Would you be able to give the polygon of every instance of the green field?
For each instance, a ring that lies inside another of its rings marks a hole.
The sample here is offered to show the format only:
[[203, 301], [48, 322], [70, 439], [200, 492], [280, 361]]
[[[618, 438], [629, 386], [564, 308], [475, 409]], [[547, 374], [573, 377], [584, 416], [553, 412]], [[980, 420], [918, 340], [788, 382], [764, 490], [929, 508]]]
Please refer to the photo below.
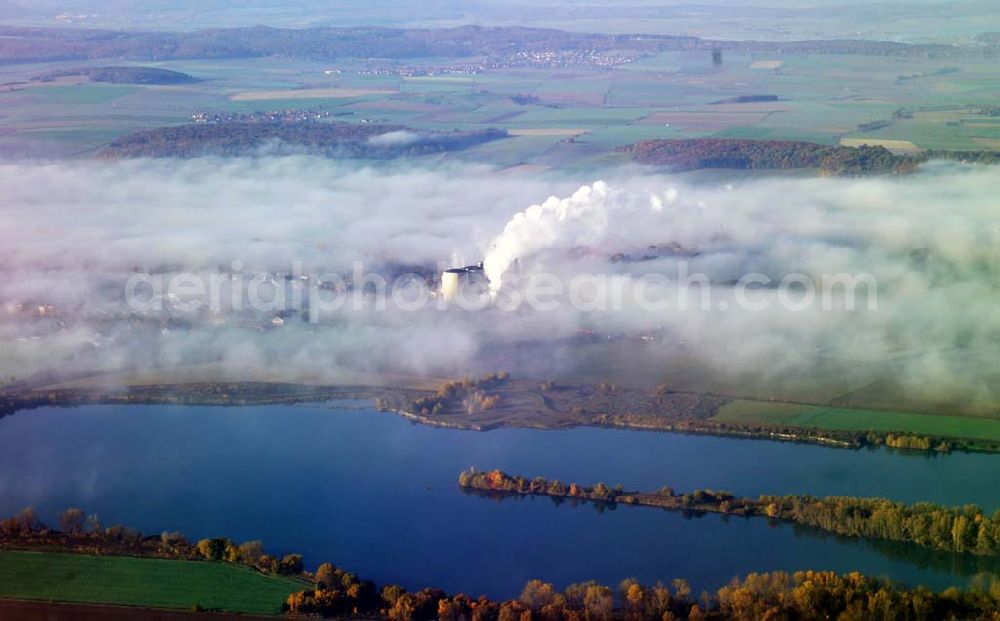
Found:
[[[843, 138], [910, 141], [922, 149], [1000, 149], [1000, 122], [979, 112], [982, 106], [995, 104], [999, 81], [993, 61], [844, 55], [772, 54], [726, 54], [723, 66], [715, 67], [704, 51], [670, 51], [612, 67], [519, 67], [484, 71], [476, 74], [411, 77], [366, 73], [365, 63], [347, 59], [322, 62], [281, 58], [182, 60], [151, 64], [203, 78], [198, 84], [179, 87], [99, 84], [14, 86], [0, 92], [0, 129], [6, 132], [0, 151], [29, 153], [44, 147], [46, 153], [71, 157], [81, 152], [80, 145], [95, 146], [107, 141], [104, 136], [67, 130], [98, 127], [110, 137], [145, 128], [189, 122], [193, 113], [223, 110], [239, 112], [317, 108], [336, 114], [339, 121], [373, 120], [435, 130], [573, 128], [586, 132], [576, 141], [588, 146], [549, 150], [561, 140], [514, 140], [509, 146], [491, 148], [505, 155], [497, 164], [524, 163], [585, 168], [606, 163], [613, 148], [643, 139], [707, 137], [812, 141], [833, 145]], [[234, 94], [246, 91], [319, 89], [346, 88], [377, 91], [351, 98], [232, 100]], [[0, 66], [0, 84], [27, 83], [41, 73], [80, 65], [68, 62]], [[778, 96], [778, 101], [736, 104], [723, 102], [754, 93]], [[415, 66], [453, 65], [461, 59], [414, 59]], [[472, 150], [457, 157], [480, 161], [487, 151]], [[513, 94], [533, 97], [512, 102]], [[759, 64], [781, 62], [769, 70]]]
[[35, 103], [69, 105], [106, 103], [137, 91], [138, 87], [127, 85], [95, 84], [81, 84], [66, 86], [41, 86], [31, 89], [26, 89], [17, 92], [28, 95]]
[[189, 609], [197, 605], [206, 609], [259, 614], [279, 613], [288, 594], [303, 588], [303, 583], [292, 579], [263, 575], [244, 567], [221, 563], [40, 552], [0, 551], [0, 598], [128, 605], [162, 608]]
[[998, 419], [842, 408], [737, 400], [723, 406], [712, 420], [717, 422], [785, 425], [843, 431], [891, 431], [934, 436], [1000, 441], [1000, 423]]

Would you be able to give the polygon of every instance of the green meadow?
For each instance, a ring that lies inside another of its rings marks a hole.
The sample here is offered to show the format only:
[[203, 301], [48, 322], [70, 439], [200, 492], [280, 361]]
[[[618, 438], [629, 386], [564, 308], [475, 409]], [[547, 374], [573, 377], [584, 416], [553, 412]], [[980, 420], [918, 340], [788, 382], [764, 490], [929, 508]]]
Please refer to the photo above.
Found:
[[197, 605], [205, 609], [258, 614], [278, 614], [289, 594], [305, 587], [302, 582], [288, 578], [263, 575], [247, 568], [219, 562], [204, 562], [113, 556], [97, 556], [48, 552], [0, 551], [0, 598], [127, 605], [159, 608], [190, 609]]
[[899, 432], [924, 435], [985, 440], [1000, 440], [1000, 419], [871, 410], [738, 400], [723, 406], [712, 420], [716, 422], [784, 425], [843, 431], [876, 431]]

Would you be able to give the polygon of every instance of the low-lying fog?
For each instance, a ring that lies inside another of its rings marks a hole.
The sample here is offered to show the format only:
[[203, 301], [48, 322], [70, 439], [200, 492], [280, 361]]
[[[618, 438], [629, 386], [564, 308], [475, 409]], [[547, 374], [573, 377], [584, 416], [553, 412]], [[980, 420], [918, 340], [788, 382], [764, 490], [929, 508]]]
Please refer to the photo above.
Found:
[[[864, 386], [868, 370], [923, 399], [961, 403], [976, 411], [996, 411], [1000, 384], [1000, 225], [995, 189], [1000, 186], [1000, 169], [930, 165], [914, 177], [877, 179], [767, 178], [728, 185], [620, 168], [589, 176], [518, 174], [460, 164], [373, 169], [309, 157], [0, 165], [0, 233], [0, 378], [22, 380], [36, 373], [171, 367], [209, 361], [230, 370], [233, 377], [270, 369], [334, 377], [346, 369], [386, 369], [443, 375], [463, 374], [483, 352], [519, 343], [581, 338], [619, 338], [642, 354], [680, 352], [708, 371], [780, 381], [784, 375], [850, 376], [852, 385]], [[504, 290], [483, 311], [440, 310], [433, 301], [418, 310], [402, 310], [390, 299], [383, 311], [370, 299], [345, 304], [313, 323], [302, 313], [235, 311], [230, 306], [186, 312], [167, 296], [162, 310], [130, 308], [125, 299], [126, 281], [138, 273], [165, 280], [186, 271], [206, 280], [269, 274], [266, 283], [289, 282], [289, 273], [351, 275], [356, 263], [387, 276], [420, 268], [427, 272], [484, 261], [491, 288], [514, 291], [539, 273], [551, 274], [565, 285], [583, 273], [608, 277], [580, 287], [575, 305], [564, 300], [548, 311], [522, 303], [516, 311], [500, 308]], [[705, 275], [713, 285], [706, 309], [698, 287], [683, 310], [675, 294], [679, 272]], [[845, 293], [824, 282], [825, 277], [870, 275], [852, 311], [845, 308]], [[734, 282], [754, 271], [772, 280], [745, 295], [768, 309], [747, 308], [734, 293]], [[783, 292], [778, 281], [794, 272], [818, 285], [814, 301], [806, 305], [801, 280]], [[598, 292], [620, 292], [621, 308], [603, 308]], [[667, 309], [637, 302], [637, 291], [647, 300], [671, 301]]]

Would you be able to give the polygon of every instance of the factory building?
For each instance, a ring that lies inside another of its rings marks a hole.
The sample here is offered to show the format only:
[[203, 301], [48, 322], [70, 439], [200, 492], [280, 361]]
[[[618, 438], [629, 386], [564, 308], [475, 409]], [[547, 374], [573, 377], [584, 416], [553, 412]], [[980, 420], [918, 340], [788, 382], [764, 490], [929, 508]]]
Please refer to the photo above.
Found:
[[441, 282], [440, 293], [446, 302], [453, 302], [461, 296], [466, 301], [473, 302], [488, 294], [488, 288], [489, 282], [484, 273], [483, 264], [479, 264], [445, 270], [441, 275]]

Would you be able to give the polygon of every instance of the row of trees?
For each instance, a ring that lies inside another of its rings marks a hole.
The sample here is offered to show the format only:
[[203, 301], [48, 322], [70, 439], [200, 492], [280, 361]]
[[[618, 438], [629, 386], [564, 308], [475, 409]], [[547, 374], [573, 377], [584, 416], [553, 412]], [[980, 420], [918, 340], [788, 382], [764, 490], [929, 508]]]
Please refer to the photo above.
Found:
[[875, 498], [836, 497], [818, 498], [793, 496], [775, 497], [764, 496], [759, 501], [767, 504], [769, 515], [813, 526], [842, 535], [910, 542], [927, 547], [956, 552], [966, 552], [986, 556], [1000, 554], [1000, 510], [988, 517], [978, 506], [970, 505], [954, 508], [928, 503], [908, 504]]
[[924, 153], [926, 159], [941, 159], [971, 163], [987, 164], [992, 165], [1000, 164], [1000, 152], [994, 151], [959, 151], [937, 150], [929, 150]]
[[62, 535], [81, 538], [100, 539], [117, 542], [136, 542], [142, 539], [142, 534], [137, 530], [120, 525], [104, 527], [99, 517], [95, 514], [89, 514], [78, 508], [69, 508], [58, 515], [59, 530], [53, 530], [42, 522], [33, 508], [28, 507], [10, 517], [0, 520], [0, 541], [25, 540], [48, 537], [52, 535]]
[[679, 495], [671, 488], [665, 487], [650, 495], [624, 491], [621, 485], [612, 488], [602, 483], [589, 487], [537, 477], [533, 479], [509, 475], [499, 470], [481, 472], [471, 469], [461, 473], [458, 482], [462, 488], [501, 494], [529, 494], [641, 505], [680, 510], [703, 511], [752, 516], [758, 515], [800, 523], [841, 535], [905, 542], [942, 550], [988, 556], [1000, 554], [1000, 510], [988, 517], [978, 506], [946, 507], [931, 503], [908, 504], [879, 498], [839, 497], [819, 498], [805, 495], [761, 496], [757, 499], [736, 497], [729, 491], [701, 490]]
[[104, 527], [97, 514], [88, 514], [80, 508], [70, 508], [58, 514], [58, 529], [51, 528], [42, 522], [34, 509], [29, 507], [10, 517], [0, 521], [0, 544], [11, 543], [32, 546], [36, 545], [110, 554], [135, 554], [175, 559], [221, 561], [248, 566], [264, 573], [283, 575], [297, 575], [303, 573], [303, 557], [298, 554], [288, 554], [278, 557], [265, 554], [261, 540], [238, 543], [223, 537], [202, 539], [193, 544], [181, 533], [165, 531], [159, 535], [144, 535], [136, 529], [120, 525]]
[[548, 480], [543, 477], [536, 477], [532, 479], [507, 474], [500, 470], [480, 471], [472, 468], [459, 474], [459, 485], [463, 488], [492, 492], [557, 496], [565, 496], [575, 498], [608, 502], [613, 501], [624, 492], [621, 485], [611, 488], [601, 482], [589, 487], [574, 483], [564, 484], [558, 480]]
[[[297, 575], [303, 572], [303, 557], [299, 554], [287, 554], [280, 558], [264, 553], [262, 541], [257, 540], [249, 541], [238, 544], [226, 538], [206, 538], [198, 541], [194, 548], [202, 559], [213, 561], [222, 561], [250, 566], [264, 573], [283, 575]], [[166, 545], [168, 533], [164, 533], [161, 537]], [[183, 550], [183, 546], [175, 548]], [[185, 545], [186, 540], [181, 539]]]
[[[894, 449], [945, 452], [955, 450], [1000, 453], [1000, 442], [995, 440], [939, 436], [887, 431], [865, 430], [852, 431], [743, 422], [719, 422], [702, 418], [683, 418], [631, 413], [610, 414], [599, 414], [593, 417], [594, 423], [608, 426], [710, 434], [758, 437], [788, 441], [807, 442], [852, 449], [886, 447]], [[657, 396], [661, 398], [667, 394], [658, 392]]]
[[[651, 495], [625, 491], [621, 483], [611, 487], [601, 481], [590, 487], [573, 483], [565, 484], [557, 479], [551, 480], [541, 477], [530, 479], [522, 476], [510, 475], [499, 470], [481, 472], [473, 468], [459, 474], [459, 484], [461, 488], [483, 492], [505, 494], [538, 495], [595, 501], [604, 503], [621, 502], [628, 504], [641, 504], [653, 506], [697, 510], [710, 510], [726, 513], [750, 513], [757, 504], [756, 500], [736, 499], [731, 492], [711, 489], [697, 490], [684, 494], [677, 494], [672, 487], [662, 487]], [[665, 502], [657, 501], [663, 498]]]

